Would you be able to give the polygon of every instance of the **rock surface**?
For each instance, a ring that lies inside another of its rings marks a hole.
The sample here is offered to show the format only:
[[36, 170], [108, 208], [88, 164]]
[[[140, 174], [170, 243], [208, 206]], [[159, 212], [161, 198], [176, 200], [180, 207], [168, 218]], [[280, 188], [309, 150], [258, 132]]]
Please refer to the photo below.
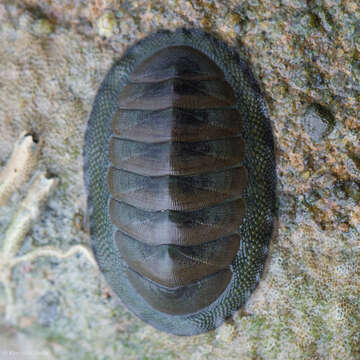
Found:
[[[31, 343], [49, 358], [88, 359], [360, 359], [360, 353], [360, 96], [360, 7], [357, 1], [321, 0], [247, 1], [243, 2], [219, 0], [112, 1], [24, 0], [0, 2], [0, 165], [4, 164], [18, 135], [25, 130], [36, 131], [44, 140], [39, 167], [57, 175], [61, 182], [40, 219], [26, 239], [20, 251], [24, 253], [36, 247], [50, 244], [65, 249], [74, 244], [89, 243], [89, 236], [73, 223], [85, 208], [85, 190], [82, 178], [82, 153], [85, 128], [97, 89], [113, 61], [133, 42], [157, 29], [195, 26], [210, 31], [242, 52], [259, 80], [267, 103], [277, 145], [278, 162], [279, 227], [271, 246], [267, 269], [259, 287], [245, 307], [229, 322], [214, 332], [190, 338], [181, 338], [156, 331], [130, 314], [108, 288], [100, 273], [82, 257], [63, 260], [44, 258], [17, 266], [13, 274], [18, 321], [10, 326], [0, 319], [0, 354], [16, 350], [25, 357]], [[314, 102], [330, 110], [334, 120], [333, 130], [315, 141], [303, 130], [302, 121], [307, 110]], [[14, 212], [13, 208], [26, 191], [26, 185], [0, 212], [0, 234], [5, 229]], [[3, 309], [5, 297], [0, 284], [0, 316]]]

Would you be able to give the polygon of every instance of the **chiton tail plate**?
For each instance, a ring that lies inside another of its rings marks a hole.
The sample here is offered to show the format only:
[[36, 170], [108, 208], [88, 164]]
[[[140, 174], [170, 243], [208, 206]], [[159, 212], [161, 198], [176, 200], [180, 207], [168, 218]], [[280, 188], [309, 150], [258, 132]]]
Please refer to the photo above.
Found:
[[85, 142], [85, 172], [93, 249], [100, 268], [111, 287], [129, 309], [142, 319], [160, 330], [179, 335], [193, 335], [214, 329], [243, 305], [260, 280], [274, 225], [275, 207], [275, 175], [274, 146], [270, 123], [259, 88], [248, 67], [236, 51], [218, 39], [200, 30], [179, 29], [175, 31], [161, 31], [151, 35], [129, 48], [110, 70], [98, 91], [88, 125]]

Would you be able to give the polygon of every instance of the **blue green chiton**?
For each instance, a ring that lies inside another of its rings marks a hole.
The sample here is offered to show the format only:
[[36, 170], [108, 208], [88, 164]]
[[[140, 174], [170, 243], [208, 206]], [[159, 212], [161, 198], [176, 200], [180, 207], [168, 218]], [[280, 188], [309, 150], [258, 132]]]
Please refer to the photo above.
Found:
[[109, 71], [97, 94], [86, 132], [85, 147], [85, 172], [93, 249], [101, 271], [112, 288], [126, 306], [141, 319], [158, 329], [178, 335], [194, 335], [214, 329], [243, 305], [260, 280], [274, 227], [276, 182], [273, 138], [270, 123], [259, 88], [247, 65], [235, 50], [211, 35], [200, 30], [179, 29], [175, 31], [160, 31], [147, 37], [128, 49]]

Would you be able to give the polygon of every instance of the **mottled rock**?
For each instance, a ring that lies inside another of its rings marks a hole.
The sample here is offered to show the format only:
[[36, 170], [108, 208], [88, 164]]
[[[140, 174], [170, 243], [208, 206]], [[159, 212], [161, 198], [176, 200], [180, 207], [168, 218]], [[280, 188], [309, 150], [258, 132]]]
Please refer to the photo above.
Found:
[[41, 325], [45, 326], [49, 326], [55, 322], [59, 318], [60, 314], [60, 300], [58, 292], [49, 291], [43, 295], [38, 301], [38, 320]]
[[302, 120], [304, 128], [313, 141], [318, 142], [324, 139], [328, 135], [330, 134], [335, 124], [334, 118], [330, 111], [324, 107], [318, 104], [314, 104], [309, 106], [304, 115]]

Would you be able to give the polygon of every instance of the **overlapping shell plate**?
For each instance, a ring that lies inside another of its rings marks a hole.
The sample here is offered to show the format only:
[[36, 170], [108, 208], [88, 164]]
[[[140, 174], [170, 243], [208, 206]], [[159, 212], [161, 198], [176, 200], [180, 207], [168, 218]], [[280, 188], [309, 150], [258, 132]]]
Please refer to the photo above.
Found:
[[174, 32], [164, 31], [151, 35], [128, 50], [109, 72], [97, 95], [86, 134], [85, 157], [85, 177], [88, 193], [93, 248], [100, 267], [110, 285], [126, 306], [142, 319], [159, 329], [179, 335], [191, 335], [210, 330], [218, 326], [244, 303], [260, 279], [273, 227], [275, 207], [275, 171], [272, 132], [260, 92], [247, 66], [236, 52], [220, 41], [202, 31], [180, 29]]

